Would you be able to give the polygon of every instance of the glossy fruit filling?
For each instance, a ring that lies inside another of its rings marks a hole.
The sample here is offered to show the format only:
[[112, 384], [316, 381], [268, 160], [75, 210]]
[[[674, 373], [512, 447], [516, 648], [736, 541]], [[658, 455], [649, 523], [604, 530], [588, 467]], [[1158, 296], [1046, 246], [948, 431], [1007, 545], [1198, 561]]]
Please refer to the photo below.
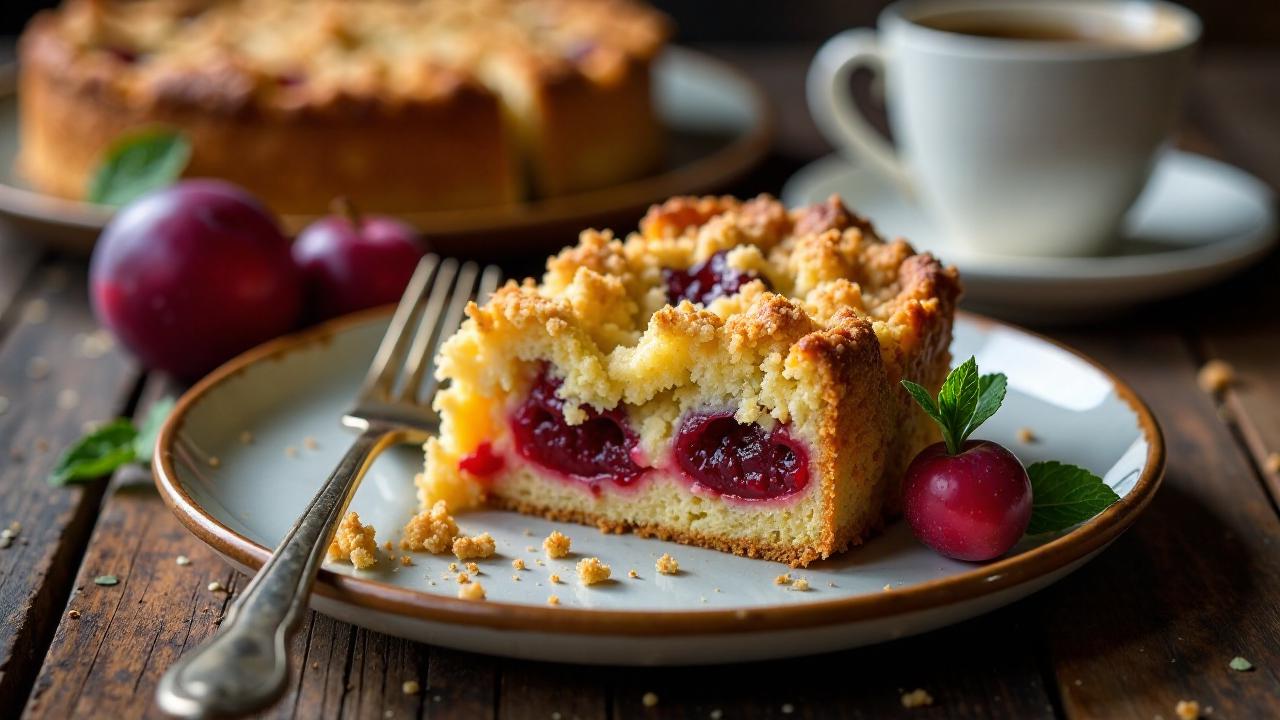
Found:
[[705, 305], [718, 298], [736, 294], [745, 284], [760, 278], [768, 289], [768, 283], [755, 272], [738, 270], [729, 266], [727, 259], [727, 251], [720, 251], [701, 263], [697, 264], [686, 270], [666, 268], [662, 271], [667, 288], [668, 301], [674, 306], [684, 300]]
[[563, 400], [555, 396], [560, 380], [551, 377], [545, 368], [534, 383], [527, 400], [516, 409], [511, 418], [512, 433], [516, 450], [522, 457], [572, 478], [593, 483], [611, 481], [620, 485], [628, 485], [646, 470], [631, 459], [637, 440], [629, 426], [625, 411], [619, 407], [602, 413], [584, 405], [589, 418], [577, 425], [569, 425], [563, 415]]
[[501, 470], [505, 464], [503, 457], [494, 452], [492, 445], [487, 442], [479, 444], [475, 451], [461, 458], [458, 463], [459, 469], [481, 478], [492, 476]]
[[753, 423], [743, 424], [736, 421], [731, 411], [695, 413], [687, 416], [681, 425], [674, 442], [674, 456], [678, 465], [689, 479], [720, 494], [754, 500], [776, 499], [797, 493], [807, 485], [809, 474], [807, 453], [804, 446], [790, 437], [784, 424], [769, 430]]

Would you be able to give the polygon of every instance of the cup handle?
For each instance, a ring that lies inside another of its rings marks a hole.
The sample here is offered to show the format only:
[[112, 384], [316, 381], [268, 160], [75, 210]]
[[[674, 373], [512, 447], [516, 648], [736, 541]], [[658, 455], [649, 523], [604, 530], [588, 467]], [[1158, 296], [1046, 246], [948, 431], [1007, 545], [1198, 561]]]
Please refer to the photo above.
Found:
[[830, 38], [819, 50], [809, 68], [806, 85], [808, 105], [818, 127], [827, 140], [847, 154], [853, 153], [860, 160], [866, 160], [877, 170], [909, 192], [911, 187], [907, 170], [890, 143], [869, 124], [858, 108], [849, 92], [850, 77], [857, 68], [867, 68], [883, 79], [884, 57], [877, 40], [876, 32], [870, 29], [859, 28], [844, 31]]

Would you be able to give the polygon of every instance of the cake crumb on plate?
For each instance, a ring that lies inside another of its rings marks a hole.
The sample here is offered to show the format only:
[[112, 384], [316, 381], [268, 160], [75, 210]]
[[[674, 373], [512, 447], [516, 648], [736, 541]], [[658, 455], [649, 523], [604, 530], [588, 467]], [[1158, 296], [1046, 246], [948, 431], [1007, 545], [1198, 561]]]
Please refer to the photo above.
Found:
[[558, 606], [560, 603], [559, 597], [556, 595], [550, 595], [547, 599], [547, 604], [551, 606]]
[[569, 556], [571, 545], [571, 538], [558, 531], [554, 531], [544, 539], [543, 546], [549, 558], [563, 558]]
[[516, 558], [512, 560], [512, 565], [513, 569], [520, 570], [525, 570], [526, 568], [525, 561], [521, 558]]
[[655, 566], [657, 571], [661, 574], [670, 575], [675, 575], [679, 573], [679, 563], [669, 554], [664, 553], [656, 562]]
[[810, 590], [810, 585], [807, 579], [803, 578], [797, 578], [792, 583], [790, 587], [791, 590], [804, 592]]
[[1016, 432], [1016, 437], [1019, 442], [1025, 444], [1032, 444], [1038, 442], [1038, 437], [1030, 427], [1020, 427]]
[[472, 537], [463, 536], [455, 538], [452, 544], [452, 550], [455, 556], [462, 560], [468, 560], [474, 558], [482, 559], [492, 557], [496, 551], [496, 544], [489, 532], [485, 532], [480, 535]]
[[609, 566], [603, 563], [596, 557], [585, 558], [578, 562], [577, 567], [577, 573], [582, 585], [587, 586], [593, 585], [608, 580], [611, 574], [611, 570]]
[[442, 500], [436, 502], [429, 511], [420, 512], [408, 521], [402, 530], [401, 549], [415, 551], [424, 551], [437, 554], [450, 549], [458, 532], [457, 524], [448, 511], [447, 504]]
[[774, 585], [787, 585], [791, 583], [792, 579], [789, 573], [785, 573], [777, 576], [774, 580]]
[[484, 587], [479, 583], [468, 583], [459, 587], [458, 595], [459, 599], [478, 601], [486, 598]]
[[358, 569], [366, 569], [374, 566], [378, 563], [377, 546], [375, 538], [376, 531], [372, 525], [362, 525], [356, 511], [350, 511], [342, 520], [328, 549], [328, 559], [333, 560], [347, 560]]

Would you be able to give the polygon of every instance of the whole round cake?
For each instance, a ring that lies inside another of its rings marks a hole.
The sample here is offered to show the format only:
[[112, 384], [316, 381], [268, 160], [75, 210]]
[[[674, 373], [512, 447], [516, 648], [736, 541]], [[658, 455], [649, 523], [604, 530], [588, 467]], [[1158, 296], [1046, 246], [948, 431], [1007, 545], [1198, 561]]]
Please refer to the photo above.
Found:
[[60, 9], [37, 14], [20, 40], [20, 174], [39, 191], [81, 199], [106, 150], [121, 137], [145, 128], [164, 127], [181, 131], [193, 145], [186, 175], [224, 178], [248, 188], [281, 213], [321, 212], [336, 194], [350, 197], [372, 211], [428, 211], [499, 205], [603, 187], [648, 173], [660, 161], [662, 135], [650, 99], [650, 65], [667, 38], [666, 18], [645, 5], [625, 0], [67, 0]]

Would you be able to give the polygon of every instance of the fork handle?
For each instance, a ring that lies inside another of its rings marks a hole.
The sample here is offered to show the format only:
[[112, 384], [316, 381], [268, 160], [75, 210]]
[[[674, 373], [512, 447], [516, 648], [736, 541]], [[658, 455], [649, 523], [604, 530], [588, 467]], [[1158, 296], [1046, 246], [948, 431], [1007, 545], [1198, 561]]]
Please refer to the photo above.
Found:
[[162, 710], [179, 717], [196, 718], [242, 714], [266, 706], [282, 692], [289, 672], [284, 646], [304, 609], [318, 567], [339, 520], [361, 478], [377, 454], [398, 439], [398, 433], [386, 427], [369, 426], [359, 436], [265, 564], [229, 610], [216, 636], [187, 654], [164, 674], [157, 691], [157, 702]]

